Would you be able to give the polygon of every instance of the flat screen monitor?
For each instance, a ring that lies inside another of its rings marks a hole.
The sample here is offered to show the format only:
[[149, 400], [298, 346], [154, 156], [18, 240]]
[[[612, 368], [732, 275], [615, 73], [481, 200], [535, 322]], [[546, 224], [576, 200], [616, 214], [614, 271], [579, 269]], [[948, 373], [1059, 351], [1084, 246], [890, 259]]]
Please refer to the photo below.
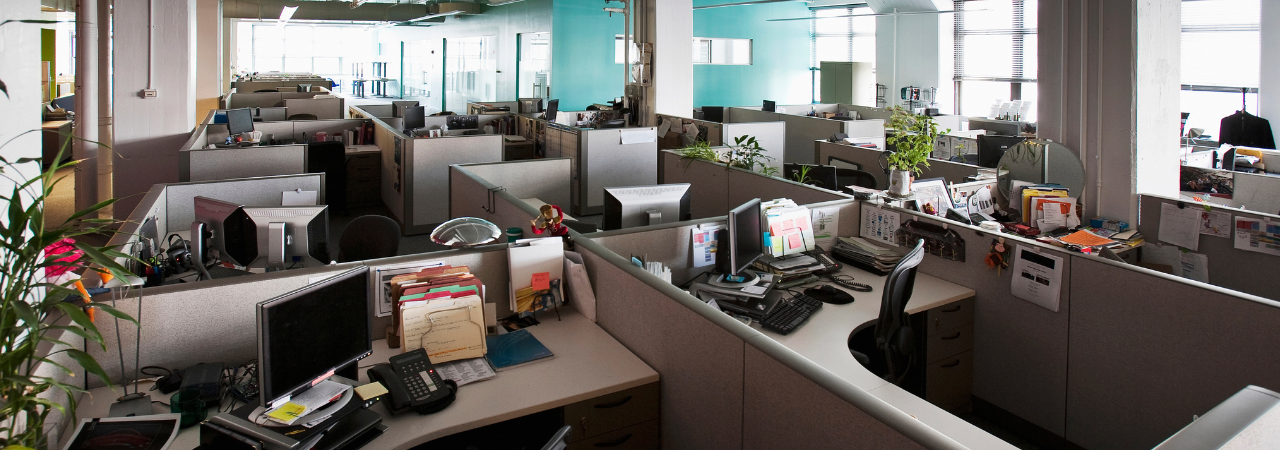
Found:
[[764, 100], [763, 103], [762, 111], [767, 112], [776, 112], [776, 102], [767, 100]]
[[392, 101], [393, 111], [393, 117], [403, 117], [403, 109], [407, 107], [418, 106], [420, 102], [416, 101]]
[[535, 113], [542, 112], [543, 99], [539, 98], [519, 98], [518, 111], [520, 113]]
[[244, 211], [253, 222], [255, 227], [257, 255], [248, 267], [265, 267], [269, 269], [281, 269], [290, 268], [300, 262], [306, 267], [322, 266], [328, 262], [328, 227], [327, 205], [310, 206], [243, 207]]
[[603, 229], [610, 230], [691, 220], [690, 205], [690, 184], [685, 183], [659, 185], [609, 188], [605, 189]]
[[556, 118], [558, 110], [558, 99], [552, 99], [547, 101], [547, 106], [546, 111], [544, 114], [544, 119], [550, 122], [554, 122]]
[[729, 211], [727, 232], [729, 239], [728, 244], [718, 248], [728, 248], [729, 254], [727, 272], [721, 274], [729, 276], [739, 276], [745, 271], [759, 258], [763, 256], [763, 234], [761, 226], [761, 200], [757, 198]]
[[413, 130], [425, 127], [425, 107], [419, 106], [410, 106], [403, 109], [404, 125], [405, 129], [409, 130]]
[[795, 181], [832, 190], [838, 190], [836, 167], [832, 166], [794, 163], [785, 163], [783, 169], [784, 175], [787, 180]]
[[705, 106], [702, 108], [703, 114], [703, 119], [712, 122], [723, 123], [724, 119], [723, 115], [724, 111], [724, 107], [716, 106]]
[[204, 223], [208, 236], [202, 243], [207, 241], [208, 245], [198, 246], [218, 252], [213, 255], [221, 261], [231, 262], [241, 266], [246, 266], [258, 256], [255, 223], [244, 211], [242, 205], [197, 195], [194, 199], [194, 213], [195, 221]]
[[296, 92], [310, 92], [313, 85], [309, 84], [298, 84], [296, 90]]
[[277, 400], [300, 393], [338, 370], [372, 354], [372, 339], [367, 267], [360, 266], [333, 277], [257, 304], [257, 356], [259, 364], [258, 378], [261, 406], [267, 407]]
[[227, 110], [228, 128], [229, 135], [237, 135], [242, 133], [254, 131], [253, 118], [253, 112], [248, 108], [235, 109]]
[[988, 168], [996, 168], [1005, 152], [1010, 148], [1025, 140], [1023, 137], [987, 135], [979, 135], [977, 139], [978, 145], [978, 166]]

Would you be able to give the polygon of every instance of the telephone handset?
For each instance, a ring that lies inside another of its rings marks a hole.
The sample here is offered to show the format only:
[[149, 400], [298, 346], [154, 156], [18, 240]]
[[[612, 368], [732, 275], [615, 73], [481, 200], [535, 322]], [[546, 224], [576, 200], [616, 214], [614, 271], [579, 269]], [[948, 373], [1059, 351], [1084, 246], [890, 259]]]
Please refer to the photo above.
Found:
[[457, 385], [453, 380], [443, 380], [435, 370], [425, 350], [419, 349], [391, 357], [388, 363], [376, 365], [366, 371], [370, 380], [380, 382], [387, 388], [391, 395], [391, 401], [385, 405], [393, 415], [412, 409], [423, 415], [440, 411], [451, 404], [456, 397]]

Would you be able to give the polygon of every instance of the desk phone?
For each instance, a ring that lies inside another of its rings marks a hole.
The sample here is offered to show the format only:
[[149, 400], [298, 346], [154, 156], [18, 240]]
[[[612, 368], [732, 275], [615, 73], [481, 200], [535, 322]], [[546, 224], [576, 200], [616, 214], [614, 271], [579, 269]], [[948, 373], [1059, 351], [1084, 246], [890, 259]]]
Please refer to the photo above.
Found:
[[440, 411], [453, 402], [456, 396], [457, 384], [452, 380], [444, 380], [438, 374], [424, 349], [419, 349], [391, 357], [388, 363], [376, 365], [367, 371], [370, 380], [381, 382], [391, 394], [391, 400], [387, 405], [389, 411], [394, 415], [412, 409], [423, 415]]

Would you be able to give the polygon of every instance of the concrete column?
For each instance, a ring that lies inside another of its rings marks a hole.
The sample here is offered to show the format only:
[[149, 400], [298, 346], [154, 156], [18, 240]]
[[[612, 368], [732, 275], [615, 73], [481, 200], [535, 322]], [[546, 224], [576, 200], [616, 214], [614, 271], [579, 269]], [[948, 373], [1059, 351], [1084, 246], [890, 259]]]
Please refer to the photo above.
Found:
[[[111, 67], [112, 23], [112, 0], [98, 0], [98, 38], [97, 60], [98, 122], [98, 137], [101, 144], [96, 161], [96, 201], [101, 202], [114, 198], [113, 176], [115, 157], [114, 147], [113, 102], [113, 93], [106, 87], [110, 86], [112, 75]], [[102, 218], [114, 217], [114, 203], [99, 210], [98, 215]]]
[[1261, 45], [1260, 68], [1259, 105], [1259, 117], [1267, 118], [1271, 124], [1274, 136], [1280, 137], [1280, 1], [1263, 0], [1261, 4]]
[[654, 107], [652, 111], [657, 114], [668, 114], [680, 117], [690, 117], [693, 109], [693, 85], [692, 40], [693, 21], [692, 0], [660, 0], [655, 2], [647, 10], [652, 14], [646, 18], [655, 32], [651, 39], [654, 44], [652, 97]]
[[222, 92], [227, 92], [231, 87], [232, 80], [234, 73], [233, 68], [238, 66], [237, 53], [238, 43], [237, 45], [238, 33], [235, 27], [237, 23], [237, 19], [223, 19], [221, 35], [222, 39], [222, 51], [221, 62], [222, 66], [220, 83]]
[[[138, 203], [141, 194], [157, 183], [177, 182], [177, 150], [184, 142], [195, 125], [196, 85], [196, 0], [115, 0], [114, 84], [115, 138], [116, 161], [114, 175], [114, 194], [122, 199], [116, 204], [116, 218], [126, 217]], [[143, 92], [152, 88], [157, 96], [144, 99]]]
[[73, 144], [73, 158], [84, 161], [77, 166], [75, 176], [75, 207], [77, 211], [87, 208], [98, 202], [98, 181], [99, 125], [99, 80], [99, 33], [98, 0], [78, 0], [76, 7], [76, 46], [75, 109], [76, 117], [75, 134], [77, 138]]
[[1180, 66], [1181, 4], [1180, 0], [1139, 0], [1136, 5], [1137, 26], [1135, 123], [1136, 131], [1135, 153], [1133, 158], [1134, 192], [1176, 197], [1179, 193], [1180, 163], [1178, 158], [1180, 117]]
[[222, 54], [223, 50], [222, 39], [222, 20], [221, 0], [197, 0], [197, 37], [197, 65], [196, 69], [197, 99], [196, 110], [193, 119], [199, 124], [209, 112], [218, 108], [218, 99], [222, 92]]
[[[0, 155], [11, 162], [21, 158], [39, 159], [42, 154], [40, 132], [28, 132], [40, 129], [40, 116], [34, 113], [41, 105], [41, 87], [39, 79], [41, 39], [39, 25], [12, 23], [0, 28], [0, 56], [5, 62], [0, 65], [0, 81], [4, 82], [7, 94], [0, 94], [0, 144], [6, 144], [0, 150]], [[28, 19], [40, 17], [40, 3], [36, 0], [6, 0], [4, 7], [0, 8], [0, 21]], [[35, 175], [40, 168], [34, 163], [21, 165], [22, 177]], [[12, 192], [12, 183], [0, 176], [0, 190], [7, 195]], [[6, 167], [6, 174], [13, 176]]]

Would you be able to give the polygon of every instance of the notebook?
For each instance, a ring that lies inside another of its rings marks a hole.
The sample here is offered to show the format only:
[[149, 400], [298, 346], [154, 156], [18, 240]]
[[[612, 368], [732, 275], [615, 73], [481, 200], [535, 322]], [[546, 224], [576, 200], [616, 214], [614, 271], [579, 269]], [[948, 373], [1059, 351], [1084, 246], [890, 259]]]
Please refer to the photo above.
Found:
[[489, 351], [487, 356], [495, 370], [500, 371], [553, 356], [553, 353], [526, 329], [522, 329], [499, 335], [487, 336], [486, 341]]

